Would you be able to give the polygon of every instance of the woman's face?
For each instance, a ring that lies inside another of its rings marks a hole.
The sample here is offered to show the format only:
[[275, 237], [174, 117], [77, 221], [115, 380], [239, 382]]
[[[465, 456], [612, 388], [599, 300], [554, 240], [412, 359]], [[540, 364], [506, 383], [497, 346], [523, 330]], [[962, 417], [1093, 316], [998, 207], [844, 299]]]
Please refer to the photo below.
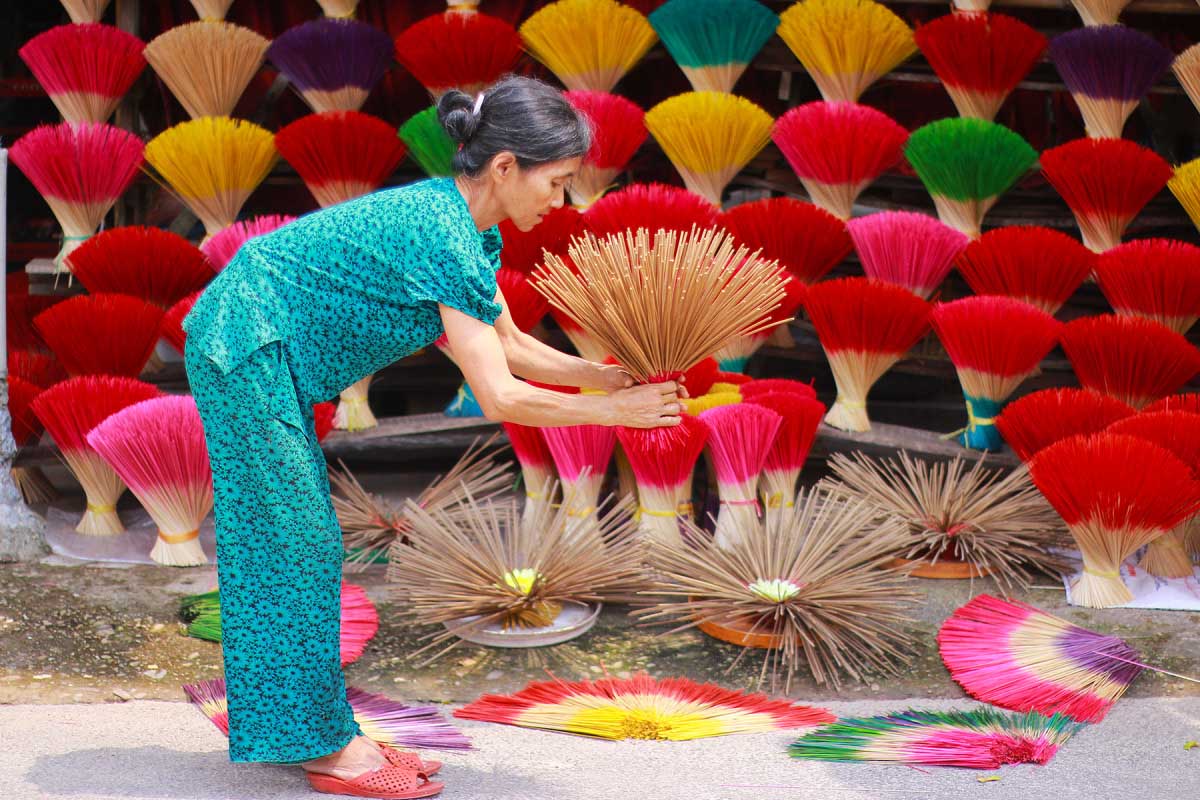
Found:
[[551, 211], [564, 205], [566, 188], [582, 163], [582, 157], [576, 157], [528, 168], [522, 168], [514, 162], [511, 170], [497, 185], [497, 195], [507, 216], [519, 231], [525, 232], [531, 230]]

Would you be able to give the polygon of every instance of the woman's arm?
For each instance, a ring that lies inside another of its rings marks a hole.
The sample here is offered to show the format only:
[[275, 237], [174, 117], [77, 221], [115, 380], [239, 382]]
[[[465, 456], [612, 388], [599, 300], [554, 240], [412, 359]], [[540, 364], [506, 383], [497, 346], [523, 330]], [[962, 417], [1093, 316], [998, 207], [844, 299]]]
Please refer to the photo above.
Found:
[[[455, 309], [443, 305], [439, 307], [449, 343], [459, 367], [488, 419], [541, 427], [565, 426], [583, 424], [618, 425], [645, 428], [677, 425], [681, 408], [675, 383], [651, 384], [622, 389], [605, 396], [565, 394], [533, 387], [515, 378], [509, 368], [504, 347], [495, 328]], [[545, 382], [561, 385], [565, 383], [563, 375], [550, 374]]]

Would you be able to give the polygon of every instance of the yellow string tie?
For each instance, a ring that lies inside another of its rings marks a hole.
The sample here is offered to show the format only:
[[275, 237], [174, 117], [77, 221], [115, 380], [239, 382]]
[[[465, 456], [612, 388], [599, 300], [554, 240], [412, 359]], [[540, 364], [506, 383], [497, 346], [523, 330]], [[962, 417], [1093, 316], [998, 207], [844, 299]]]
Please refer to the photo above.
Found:
[[966, 405], [968, 416], [968, 430], [973, 431], [978, 427], [983, 425], [994, 426], [996, 422], [996, 417], [977, 417], [974, 413], [973, 405], [969, 399], [966, 399]]
[[783, 501], [784, 493], [775, 493], [767, 496], [766, 508], [773, 509], [782, 507], [791, 508], [795, 506], [794, 501], [790, 500], [785, 503]]
[[100, 505], [89, 503], [87, 505], [87, 512], [94, 513], [100, 514], [105, 513], [111, 513], [116, 511], [116, 505]]
[[581, 517], [585, 517], [595, 512], [597, 508], [593, 507], [587, 507], [581, 510], [569, 509], [567, 511], [567, 516], [576, 518]]
[[690, 517], [694, 515], [694, 508], [693, 503], [689, 502], [678, 504], [677, 511], [678, 516], [685, 516]]
[[1106, 578], [1120, 578], [1120, 571], [1099, 571], [1093, 570], [1085, 566], [1083, 570], [1084, 573], [1097, 577]]
[[357, 405], [367, 404], [367, 398], [354, 395], [350, 396], [342, 396], [340, 401], [346, 404]]
[[675, 518], [678, 514], [676, 510], [667, 511], [655, 509], [650, 509], [640, 505], [637, 510], [637, 516], [639, 519], [642, 514], [654, 517], [669, 518]]
[[182, 543], [196, 539], [199, 535], [199, 529], [181, 534], [168, 534], [160, 530], [158, 535], [161, 540], [168, 544], [175, 544]]
[[865, 401], [862, 402], [845, 400], [839, 397], [835, 401], [835, 405], [841, 405], [847, 408], [864, 409], [867, 407]]
[[527, 491], [526, 490], [525, 495], [527, 499], [538, 501], [546, 499], [546, 495], [543, 493], [539, 493]]

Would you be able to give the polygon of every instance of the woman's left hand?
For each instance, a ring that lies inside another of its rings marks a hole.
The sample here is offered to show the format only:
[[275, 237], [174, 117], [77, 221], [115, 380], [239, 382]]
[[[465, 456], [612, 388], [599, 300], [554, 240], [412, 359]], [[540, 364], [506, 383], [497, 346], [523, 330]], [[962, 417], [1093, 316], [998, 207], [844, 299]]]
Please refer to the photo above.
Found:
[[594, 388], [610, 393], [632, 387], [635, 382], [633, 378], [625, 368], [618, 365], [595, 364], [600, 376]]

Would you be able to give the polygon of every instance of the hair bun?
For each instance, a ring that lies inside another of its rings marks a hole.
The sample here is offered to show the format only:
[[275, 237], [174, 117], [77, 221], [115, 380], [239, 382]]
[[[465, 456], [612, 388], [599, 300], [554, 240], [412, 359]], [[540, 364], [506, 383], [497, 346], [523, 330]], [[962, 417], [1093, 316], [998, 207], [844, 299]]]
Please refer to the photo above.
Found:
[[471, 139], [478, 129], [480, 116], [474, 113], [475, 97], [456, 89], [446, 92], [438, 101], [437, 112], [439, 121], [450, 138], [457, 144], [463, 144]]

